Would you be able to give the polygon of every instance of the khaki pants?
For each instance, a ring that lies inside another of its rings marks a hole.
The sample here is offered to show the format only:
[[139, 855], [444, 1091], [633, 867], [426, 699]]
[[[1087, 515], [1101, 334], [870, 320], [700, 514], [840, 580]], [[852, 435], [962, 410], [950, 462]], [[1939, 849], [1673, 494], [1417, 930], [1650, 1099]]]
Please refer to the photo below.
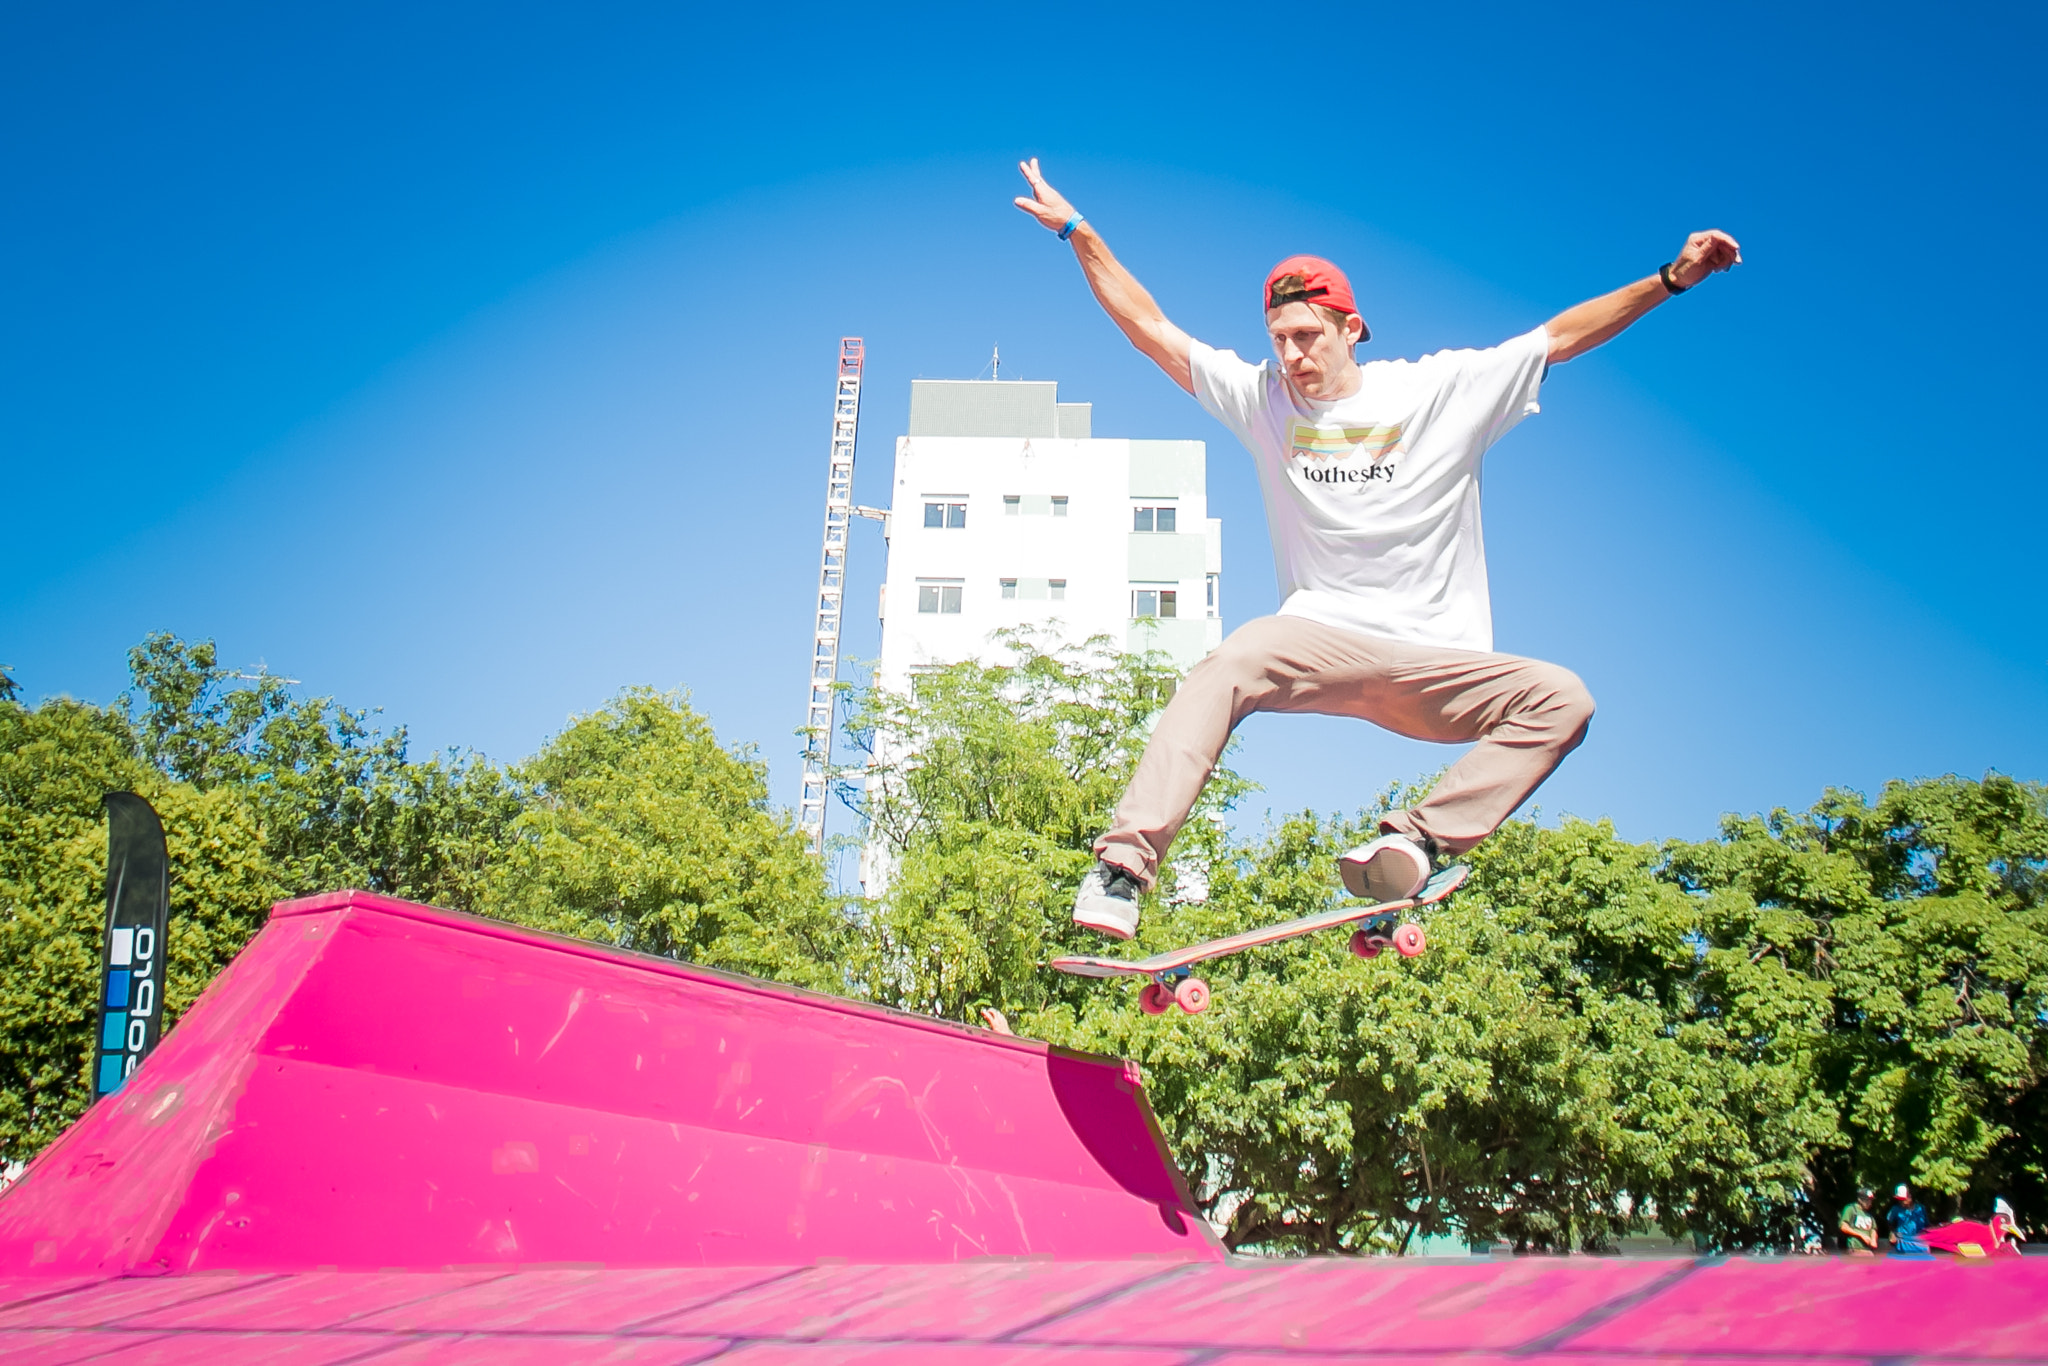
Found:
[[1562, 667], [1520, 657], [1412, 644], [1358, 633], [1296, 617], [1272, 616], [1246, 623], [1190, 672], [1161, 718], [1107, 831], [1093, 846], [1099, 858], [1139, 875], [1149, 888], [1238, 722], [1255, 711], [1298, 712], [1358, 717], [1410, 738], [1447, 743], [1479, 742], [1449, 769], [1422, 804], [1387, 816], [1381, 829], [1431, 839], [1445, 855], [1461, 854], [1495, 830], [1583, 739], [1595, 705], [1580, 678]]

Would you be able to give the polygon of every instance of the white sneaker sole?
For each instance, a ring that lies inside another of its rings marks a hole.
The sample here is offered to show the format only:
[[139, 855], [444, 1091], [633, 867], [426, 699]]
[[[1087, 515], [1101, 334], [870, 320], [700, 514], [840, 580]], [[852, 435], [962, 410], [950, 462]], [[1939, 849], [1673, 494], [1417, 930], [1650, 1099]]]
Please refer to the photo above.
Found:
[[1072, 918], [1075, 924], [1098, 932], [1120, 941], [1128, 941], [1134, 936], [1135, 927], [1110, 912], [1095, 912], [1076, 908]]
[[1382, 903], [1410, 898], [1424, 886], [1430, 873], [1429, 861], [1420, 848], [1403, 836], [1383, 836], [1342, 856], [1339, 861], [1340, 876], [1350, 895]]

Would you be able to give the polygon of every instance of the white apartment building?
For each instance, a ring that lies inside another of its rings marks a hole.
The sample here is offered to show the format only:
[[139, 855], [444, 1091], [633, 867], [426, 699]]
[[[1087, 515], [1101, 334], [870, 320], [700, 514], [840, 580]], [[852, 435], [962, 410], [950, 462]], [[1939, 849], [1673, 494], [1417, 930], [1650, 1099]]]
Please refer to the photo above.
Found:
[[1221, 522], [1206, 511], [1204, 442], [1093, 438], [1090, 404], [1059, 402], [1055, 381], [913, 381], [908, 434], [896, 442], [878, 682], [900, 690], [918, 667], [993, 655], [988, 638], [997, 628], [1054, 623], [1069, 642], [1106, 634], [1131, 649], [1161, 649], [1185, 670], [1220, 643]]

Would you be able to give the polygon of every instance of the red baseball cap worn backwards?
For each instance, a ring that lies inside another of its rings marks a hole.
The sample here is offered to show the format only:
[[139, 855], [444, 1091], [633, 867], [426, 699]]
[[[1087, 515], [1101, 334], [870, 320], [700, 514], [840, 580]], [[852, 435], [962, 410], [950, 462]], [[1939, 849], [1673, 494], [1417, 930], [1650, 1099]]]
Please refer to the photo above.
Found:
[[[1359, 314], [1351, 284], [1343, 272], [1331, 262], [1312, 255], [1296, 255], [1283, 260], [1270, 271], [1265, 283], [1264, 306], [1268, 311], [1295, 302], [1304, 302], [1355, 315]], [[1303, 282], [1300, 288], [1276, 292], [1276, 283], [1286, 276], [1299, 276]], [[1368, 327], [1361, 336], [1362, 341], [1371, 339]]]

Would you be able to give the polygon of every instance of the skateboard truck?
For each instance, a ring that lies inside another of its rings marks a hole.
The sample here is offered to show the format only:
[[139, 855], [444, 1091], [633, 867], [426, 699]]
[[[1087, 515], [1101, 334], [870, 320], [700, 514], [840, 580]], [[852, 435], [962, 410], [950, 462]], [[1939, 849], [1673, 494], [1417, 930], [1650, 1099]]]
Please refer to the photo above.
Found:
[[1152, 973], [1153, 981], [1140, 991], [1139, 1004], [1144, 1013], [1154, 1015], [1163, 1014], [1174, 1004], [1188, 1014], [1200, 1014], [1208, 1008], [1211, 993], [1205, 981], [1192, 975], [1189, 967], [1183, 966]]
[[1402, 957], [1416, 957], [1426, 949], [1426, 937], [1421, 926], [1415, 923], [1398, 924], [1398, 915], [1384, 914], [1373, 918], [1351, 936], [1349, 947], [1352, 953], [1362, 959], [1372, 959], [1390, 944]]

